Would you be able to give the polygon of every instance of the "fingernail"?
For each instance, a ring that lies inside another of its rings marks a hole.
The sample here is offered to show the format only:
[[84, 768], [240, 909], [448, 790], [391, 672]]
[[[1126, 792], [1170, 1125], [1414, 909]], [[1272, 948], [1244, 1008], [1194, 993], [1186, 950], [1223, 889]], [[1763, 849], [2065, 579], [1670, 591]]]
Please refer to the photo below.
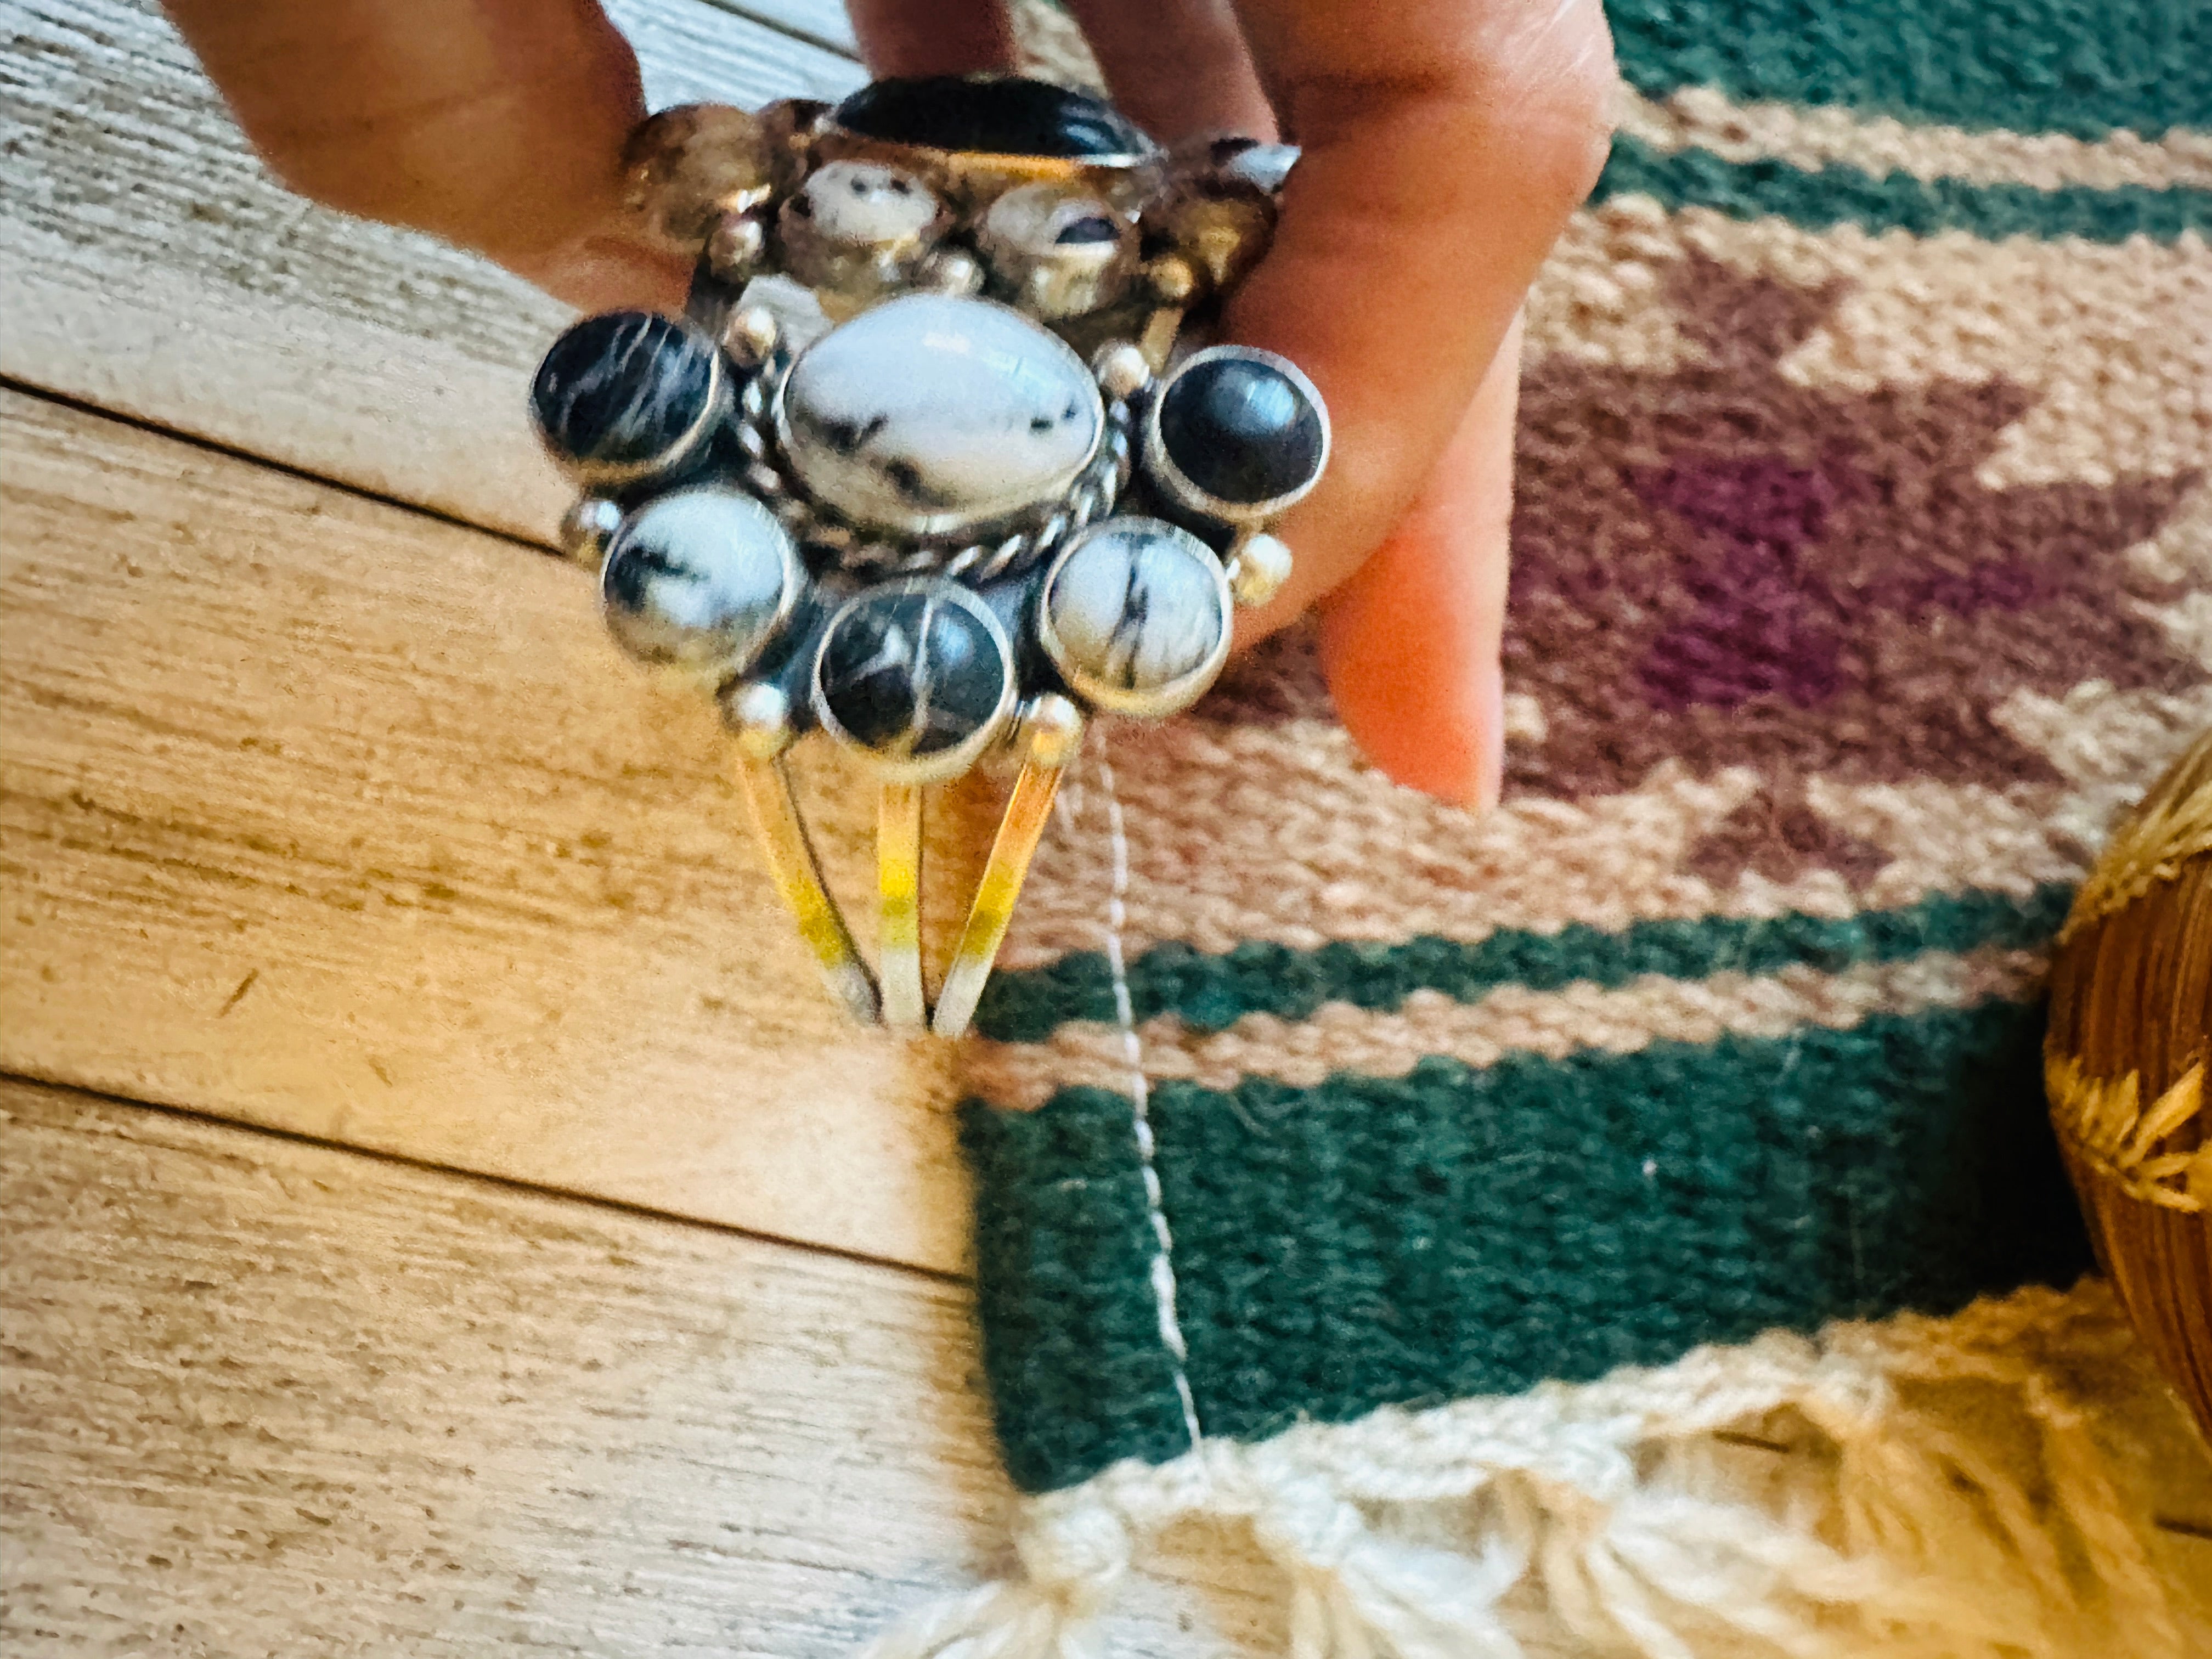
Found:
[[1504, 767], [1504, 697], [1502, 669], [1493, 667], [1478, 677], [1475, 687], [1480, 747], [1476, 785], [1469, 804], [1477, 812], [1487, 812], [1498, 805], [1502, 791]]

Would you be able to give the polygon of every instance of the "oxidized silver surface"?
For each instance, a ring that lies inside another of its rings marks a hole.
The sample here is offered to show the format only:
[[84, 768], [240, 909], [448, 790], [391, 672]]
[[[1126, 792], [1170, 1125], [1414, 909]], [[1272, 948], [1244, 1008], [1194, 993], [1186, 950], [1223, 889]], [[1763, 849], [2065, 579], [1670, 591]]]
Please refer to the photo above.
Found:
[[[920, 948], [921, 785], [954, 777], [994, 752], [1019, 763], [1020, 772], [938, 996], [932, 1029], [957, 1036], [974, 1015], [1061, 775], [1079, 752], [1088, 714], [1160, 718], [1190, 706], [1218, 677], [1231, 647], [1233, 606], [1266, 602], [1290, 574], [1291, 552], [1269, 528], [1319, 477], [1329, 446], [1326, 410], [1313, 384], [1283, 359], [1233, 346], [1178, 353], [1187, 319], [1216, 319], [1222, 300], [1267, 250], [1295, 150], [1223, 137], [1164, 150], [1107, 104], [1066, 88], [1011, 76], [874, 82], [836, 107], [789, 100], [753, 114], [699, 105], [655, 115], [631, 141], [629, 204], [648, 238], [697, 262], [687, 321], [626, 313], [585, 319], [555, 344], [532, 385], [532, 413], [549, 450], [587, 493], [562, 530], [572, 557], [600, 566], [605, 623], [625, 653], [714, 689], [775, 885], [835, 996], [860, 1016], [918, 1027], [927, 1003]], [[813, 733], [857, 752], [882, 779], [875, 903], [880, 979], [868, 968], [815, 859], [782, 757]]]

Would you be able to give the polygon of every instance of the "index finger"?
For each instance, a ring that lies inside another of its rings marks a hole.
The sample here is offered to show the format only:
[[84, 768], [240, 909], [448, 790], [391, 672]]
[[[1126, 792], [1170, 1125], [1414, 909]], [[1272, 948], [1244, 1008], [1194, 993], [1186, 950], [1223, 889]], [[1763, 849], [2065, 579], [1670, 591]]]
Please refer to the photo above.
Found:
[[228, 102], [250, 140], [280, 179], [301, 193], [350, 213], [427, 231], [478, 251], [576, 305], [680, 304], [689, 270], [632, 236], [622, 209], [623, 140], [645, 113], [637, 67], [629, 46], [593, 0], [164, 0], [165, 8]]
[[1413, 0], [1378, 27], [1372, 0], [1239, 0], [1256, 64], [1300, 159], [1288, 178], [1274, 245], [1232, 301], [1225, 322], [1230, 337], [1283, 354], [1304, 368], [1327, 398], [1335, 435], [1329, 471], [1282, 529], [1298, 556], [1285, 593], [1258, 618], [1262, 626], [1286, 620], [1355, 570], [1410, 507], [1462, 419], [1547, 251], [1595, 180], [1606, 154], [1613, 76], [1608, 33], [1597, 0]]

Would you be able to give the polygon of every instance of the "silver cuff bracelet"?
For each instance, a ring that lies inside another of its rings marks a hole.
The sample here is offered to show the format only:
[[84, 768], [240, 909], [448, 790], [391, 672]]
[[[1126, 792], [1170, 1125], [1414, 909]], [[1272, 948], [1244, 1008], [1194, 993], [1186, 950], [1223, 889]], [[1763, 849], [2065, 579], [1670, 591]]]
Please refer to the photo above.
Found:
[[[685, 319], [624, 311], [586, 319], [556, 342], [533, 380], [532, 410], [544, 443], [583, 491], [562, 530], [569, 553], [599, 570], [605, 622], [623, 650], [719, 699], [775, 882], [835, 995], [861, 1020], [957, 1036], [972, 1018], [1065, 769], [1095, 713], [1158, 719], [1187, 708], [1213, 683], [1230, 652], [1232, 605], [1265, 604], [1289, 575], [1291, 554], [1267, 526], [1315, 486], [1329, 457], [1329, 422], [1320, 393], [1295, 365], [1267, 351], [1183, 339], [1266, 252], [1295, 149], [1225, 138], [1164, 151], [1106, 103], [1043, 81], [996, 76], [876, 82], [834, 107], [789, 100], [757, 112], [696, 105], [654, 115], [630, 142], [631, 207], [650, 236], [697, 263]], [[821, 875], [782, 761], [793, 742], [815, 732], [862, 756], [880, 779], [876, 967], [869, 969]], [[1007, 749], [1021, 769], [934, 1004], [926, 994], [921, 922], [921, 791]]]

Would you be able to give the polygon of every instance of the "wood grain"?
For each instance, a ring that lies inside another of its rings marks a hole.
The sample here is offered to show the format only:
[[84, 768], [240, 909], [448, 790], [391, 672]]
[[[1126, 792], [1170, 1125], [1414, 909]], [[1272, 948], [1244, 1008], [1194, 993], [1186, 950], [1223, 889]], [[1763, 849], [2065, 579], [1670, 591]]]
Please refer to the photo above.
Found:
[[[362, 1656], [823, 1656], [845, 1654], [892, 1614], [993, 1569], [1006, 1488], [974, 1383], [965, 1291], [928, 1278], [21, 1084], [0, 1083], [1, 1533], [9, 1559], [0, 1646], [19, 1659], [250, 1659]], [[1139, 1584], [1112, 1632], [1116, 1653], [1194, 1658], [1267, 1635], [1255, 1586], [1216, 1566], [1206, 1582]]]
[[[0, 0], [0, 374], [471, 522], [547, 539], [566, 495], [528, 434], [521, 404], [528, 371], [569, 313], [487, 263], [424, 238], [323, 210], [288, 193], [265, 173], [153, 0]], [[608, 9], [635, 45], [652, 104], [708, 98], [751, 104], [785, 95], [840, 96], [864, 77], [851, 58], [704, 0], [610, 0]], [[828, 9], [791, 0], [790, 13], [822, 21]]]
[[[957, 1093], [946, 1046], [851, 1030], [830, 1006], [765, 880], [710, 708], [655, 690], [606, 643], [586, 577], [517, 544], [16, 393], [0, 395], [0, 1068], [726, 1223], [859, 1254], [951, 1271], [966, 1259], [966, 1202], [947, 1112]], [[838, 773], [815, 792], [834, 881], [850, 895], [867, 889], [872, 799], [858, 777]], [[933, 814], [932, 910], [940, 951], [987, 836], [971, 811]]]
[[[1006, 1488], [975, 1382], [966, 1291], [941, 1279], [81, 1095], [0, 1079], [0, 1542], [9, 1563], [0, 1648], [23, 1659], [264, 1659], [588, 1655], [592, 1659], [828, 1659], [933, 1594], [998, 1571]], [[1193, 1528], [1146, 1561], [1104, 1634], [1117, 1659], [1281, 1652], [1281, 1581], [1224, 1532]], [[2203, 1583], [2212, 1550], [2197, 1453], [2179, 1440], [2166, 1449], [2176, 1487], [2158, 1564], [2177, 1588]], [[1785, 1483], [1777, 1445], [1738, 1435], [1712, 1454], [1755, 1492]], [[1531, 1659], [1565, 1659], [1578, 1647], [1537, 1623]], [[2130, 1426], [2154, 1436], [2187, 1430], [2179, 1413], [2154, 1408]]]
[[848, 55], [857, 55], [857, 48], [849, 18], [841, 0], [711, 0], [712, 4], [762, 22], [781, 31]]

